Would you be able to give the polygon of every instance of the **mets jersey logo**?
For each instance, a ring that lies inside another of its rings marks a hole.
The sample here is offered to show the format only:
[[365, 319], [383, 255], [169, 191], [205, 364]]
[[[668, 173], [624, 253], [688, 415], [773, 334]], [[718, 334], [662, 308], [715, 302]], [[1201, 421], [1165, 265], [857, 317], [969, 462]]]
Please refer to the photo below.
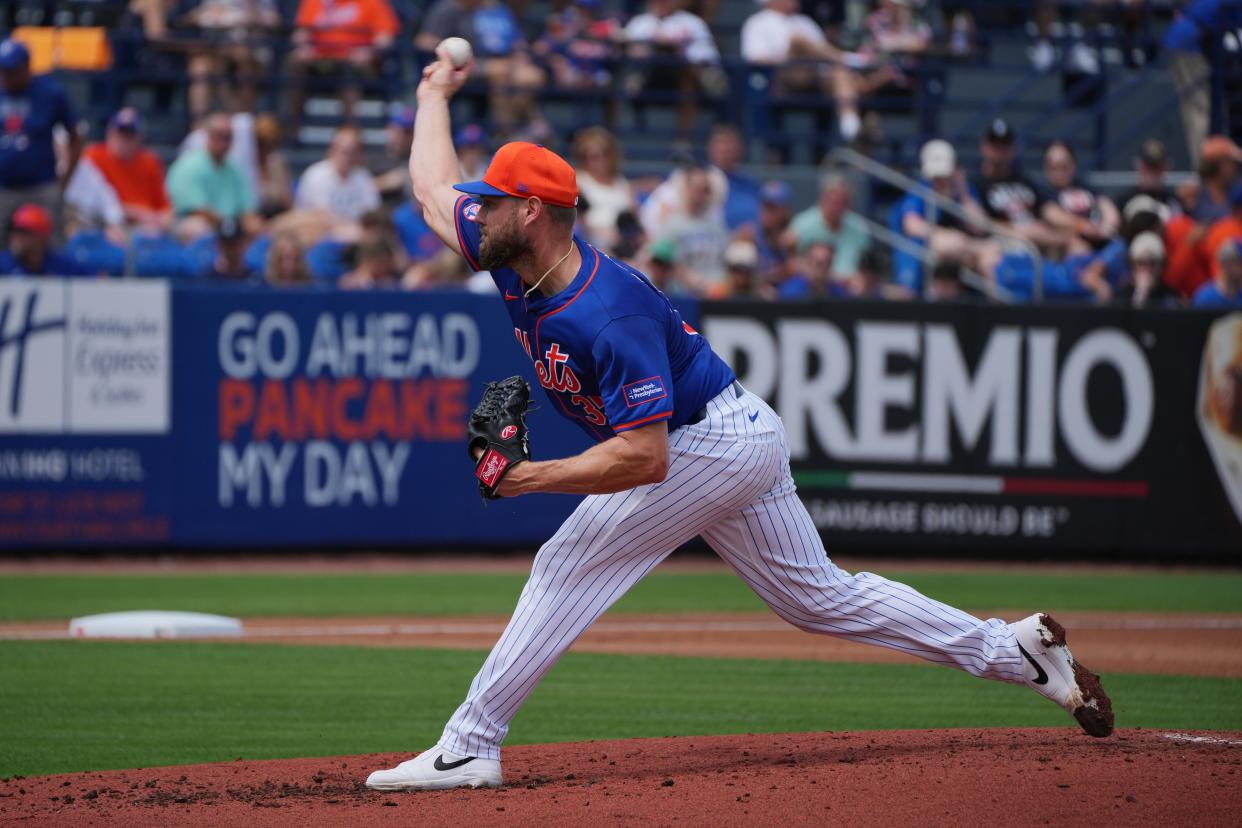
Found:
[[523, 348], [534, 363], [537, 375], [541, 385], [546, 389], [562, 392], [576, 393], [582, 389], [581, 382], [568, 364], [569, 355], [561, 350], [559, 343], [552, 342], [540, 359], [536, 359], [532, 351], [528, 334], [519, 328], [515, 328], [515, 334]]
[[471, 221], [475, 221], [481, 205], [477, 202], [471, 201], [464, 206], [462, 210], [462, 215], [464, 219]]
[[571, 406], [577, 416], [596, 426], [605, 427], [608, 422], [601, 396], [582, 394], [582, 383], [568, 363], [569, 355], [563, 352], [559, 343], [552, 342], [540, 359], [536, 359], [532, 350], [528, 333], [519, 328], [514, 328], [515, 335], [519, 343], [535, 365], [536, 373], [543, 388], [569, 394], [569, 403], [560, 402], [568, 414]]

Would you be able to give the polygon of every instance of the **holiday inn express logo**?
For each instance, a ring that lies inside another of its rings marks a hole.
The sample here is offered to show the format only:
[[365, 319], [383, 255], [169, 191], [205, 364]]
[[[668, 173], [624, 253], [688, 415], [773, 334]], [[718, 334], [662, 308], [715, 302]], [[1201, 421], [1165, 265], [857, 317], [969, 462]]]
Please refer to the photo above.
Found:
[[[65, 329], [64, 312], [49, 317], [40, 315], [39, 300], [48, 293], [33, 288], [24, 298], [14, 295], [4, 295], [0, 300], [0, 366], [8, 366], [0, 374], [0, 402], [7, 417], [14, 422], [21, 422], [24, 381], [26, 371], [28, 350], [32, 341], [41, 335], [46, 336]], [[11, 315], [15, 321], [10, 325]]]
[[168, 286], [162, 282], [125, 284], [43, 279], [0, 279], [0, 434], [47, 434], [166, 433], [169, 427], [170, 323]]

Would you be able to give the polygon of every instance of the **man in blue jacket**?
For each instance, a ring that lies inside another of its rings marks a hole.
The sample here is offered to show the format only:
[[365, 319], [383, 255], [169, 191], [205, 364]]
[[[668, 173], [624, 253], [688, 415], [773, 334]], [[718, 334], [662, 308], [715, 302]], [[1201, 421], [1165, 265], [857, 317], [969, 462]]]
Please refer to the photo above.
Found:
[[29, 51], [20, 41], [11, 38], [0, 42], [0, 223], [6, 223], [20, 204], [32, 203], [40, 205], [55, 217], [60, 216], [61, 188], [58, 180], [52, 130], [58, 125], [64, 126], [69, 136], [70, 172], [82, 149], [82, 141], [76, 130], [76, 119], [64, 90], [58, 82], [48, 75], [31, 75]]

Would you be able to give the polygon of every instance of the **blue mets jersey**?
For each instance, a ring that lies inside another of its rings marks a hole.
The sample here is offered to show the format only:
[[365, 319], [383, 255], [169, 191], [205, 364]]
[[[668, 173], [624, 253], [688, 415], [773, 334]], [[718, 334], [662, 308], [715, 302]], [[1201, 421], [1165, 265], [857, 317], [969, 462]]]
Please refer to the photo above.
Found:
[[[621, 431], [664, 420], [671, 431], [691, 421], [706, 405], [735, 379], [733, 372], [645, 277], [575, 237], [583, 261], [578, 273], [565, 289], [550, 297], [533, 292], [528, 299], [519, 273], [505, 267], [491, 272], [514, 324], [518, 343], [532, 360], [538, 380], [557, 409], [595, 439], [604, 440]], [[457, 237], [466, 261], [476, 272], [480, 234], [474, 219], [478, 205], [465, 195], [457, 200], [454, 211]]]

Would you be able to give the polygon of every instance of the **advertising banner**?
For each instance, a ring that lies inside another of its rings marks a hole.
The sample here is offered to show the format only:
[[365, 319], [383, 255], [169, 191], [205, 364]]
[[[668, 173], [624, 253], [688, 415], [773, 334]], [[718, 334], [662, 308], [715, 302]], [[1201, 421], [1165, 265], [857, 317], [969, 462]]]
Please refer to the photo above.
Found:
[[0, 280], [0, 546], [145, 543], [170, 542], [175, 483], [170, 458], [171, 293], [163, 282], [112, 284], [51, 279], [13, 280]]
[[839, 303], [806, 305], [711, 303], [702, 308], [701, 329], [717, 351], [735, 367], [743, 384], [772, 403], [786, 424], [799, 491], [832, 550], [900, 549], [1061, 552], [1167, 550], [1242, 552], [1242, 315], [1219, 318], [1199, 312], [1144, 312], [1090, 308], [1005, 308], [965, 305]]
[[[174, 430], [183, 475], [176, 529], [178, 542], [193, 544], [513, 543], [545, 540], [577, 503], [577, 498], [547, 495], [482, 504], [465, 450], [466, 420], [486, 381], [532, 372], [501, 303], [494, 297], [456, 293], [238, 292], [187, 288], [175, 292], [177, 417]], [[530, 417], [532, 449], [537, 459], [562, 456], [585, 449], [586, 441], [545, 406]]]
[[[481, 503], [464, 450], [466, 417], [486, 382], [519, 373], [534, 383], [532, 367], [497, 297], [455, 293], [269, 291], [137, 281], [0, 279], [0, 547], [489, 545], [536, 544], [550, 536], [579, 498], [548, 495]], [[772, 402], [786, 423], [799, 491], [833, 551], [1117, 552], [1242, 550], [1242, 314], [850, 303], [788, 304], [726, 303], [679, 307], [736, 369], [743, 383]], [[530, 440], [536, 459], [566, 456], [586, 448], [586, 437], [552, 410], [536, 390]]]

